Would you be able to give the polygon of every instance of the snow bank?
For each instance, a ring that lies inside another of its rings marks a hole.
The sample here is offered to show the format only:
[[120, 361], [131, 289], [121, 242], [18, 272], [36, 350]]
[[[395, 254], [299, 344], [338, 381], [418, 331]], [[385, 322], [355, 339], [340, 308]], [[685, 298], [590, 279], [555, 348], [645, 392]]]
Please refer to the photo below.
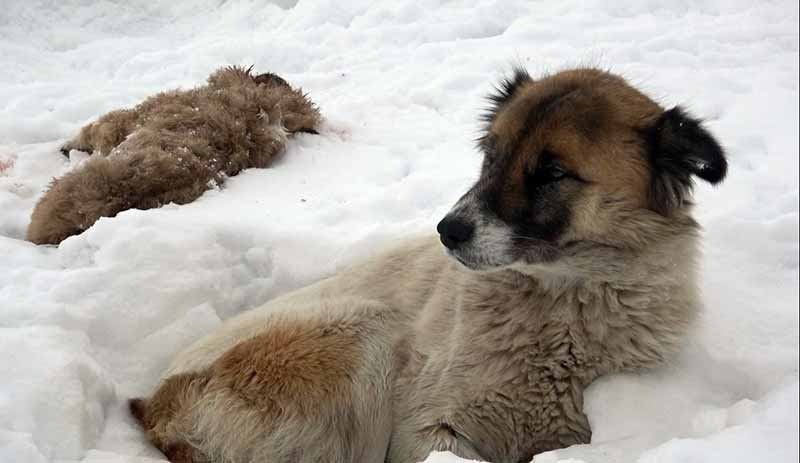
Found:
[[[0, 303], [0, 462], [86, 461], [145, 462], [163, 458], [146, 443], [124, 408], [125, 398], [148, 392], [173, 353], [236, 313], [322, 277], [379, 246], [408, 233], [429, 231], [476, 175], [480, 160], [472, 145], [484, 93], [515, 62], [536, 73], [584, 63], [618, 71], [666, 105], [684, 104], [705, 118], [730, 152], [730, 176], [722, 188], [698, 188], [698, 218], [706, 229], [703, 283], [706, 312], [682, 355], [670, 366], [647, 374], [608, 376], [589, 389], [585, 406], [594, 430], [593, 443], [536, 456], [536, 463], [798, 461], [798, 5], [794, 2], [701, 1], [541, 2], [479, 0], [469, 4], [428, 0], [376, 3], [364, 1], [160, 0], [9, 0], [0, 15]], [[22, 241], [32, 207], [50, 179], [81, 163], [85, 155], [65, 161], [56, 148], [83, 124], [110, 109], [130, 105], [163, 88], [195, 85], [221, 64], [255, 64], [257, 70], [276, 72], [309, 91], [328, 119], [320, 136], [301, 135], [273, 168], [247, 171], [189, 205], [122, 213], [55, 247], [37, 247]], [[463, 462], [449, 454], [433, 454], [427, 462]]]

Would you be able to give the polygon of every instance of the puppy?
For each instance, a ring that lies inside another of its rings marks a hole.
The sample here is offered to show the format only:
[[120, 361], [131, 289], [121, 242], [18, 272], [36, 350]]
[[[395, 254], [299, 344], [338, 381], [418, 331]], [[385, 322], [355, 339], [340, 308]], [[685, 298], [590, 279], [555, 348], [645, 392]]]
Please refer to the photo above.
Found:
[[539, 452], [590, 441], [591, 431], [583, 409], [583, 389], [604, 374], [656, 367], [675, 353], [700, 306], [695, 268], [699, 227], [690, 214], [693, 177], [718, 184], [728, 169], [722, 149], [709, 132], [681, 108], [664, 109], [616, 75], [593, 69], [575, 69], [535, 79], [520, 69], [493, 94], [479, 146], [485, 157], [479, 179], [438, 224], [438, 237], [413, 239], [316, 284], [281, 297], [233, 319], [177, 356], [152, 398], [132, 400], [131, 408], [152, 441], [174, 461], [416, 463], [433, 451], [451, 451], [462, 457], [493, 462], [526, 462]]
[[101, 217], [111, 217], [129, 208], [148, 209], [172, 202], [183, 204], [193, 201], [209, 188], [223, 184], [225, 178], [250, 167], [265, 167], [284, 149], [289, 133], [313, 132], [320, 121], [319, 110], [301, 91], [294, 89], [283, 79], [273, 74], [253, 75], [250, 69], [231, 67], [218, 70], [209, 77], [207, 85], [188, 90], [174, 90], [155, 95], [132, 109], [113, 111], [81, 129], [78, 136], [64, 145], [61, 152], [66, 155], [73, 149], [95, 153], [87, 162], [53, 182], [34, 208], [26, 239], [38, 244], [57, 244], [69, 236], [80, 233]]

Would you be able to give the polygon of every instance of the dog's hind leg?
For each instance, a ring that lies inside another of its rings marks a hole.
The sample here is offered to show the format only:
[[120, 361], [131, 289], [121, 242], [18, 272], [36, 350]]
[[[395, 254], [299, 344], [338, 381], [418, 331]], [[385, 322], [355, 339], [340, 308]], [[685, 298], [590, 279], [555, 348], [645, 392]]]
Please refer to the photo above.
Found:
[[[166, 379], [151, 399], [134, 399], [130, 404], [132, 413], [142, 424], [149, 439], [173, 461], [204, 461], [232, 463], [266, 462], [275, 463], [378, 463], [384, 461], [391, 430], [391, 390], [393, 369], [392, 312], [381, 305], [349, 299], [336, 302], [337, 313], [326, 312], [310, 317], [297, 317], [291, 314], [280, 315], [265, 332], [240, 342], [228, 350], [201, 372], [177, 374]], [[188, 454], [193, 460], [182, 460]]]
[[95, 121], [81, 128], [77, 136], [65, 143], [60, 149], [61, 153], [68, 157], [71, 150], [76, 150], [91, 153], [98, 152], [104, 156], [109, 154], [112, 149], [124, 141], [126, 137], [136, 129], [136, 110], [117, 110], [106, 114]]
[[279, 111], [282, 125], [289, 134], [300, 132], [316, 134], [322, 118], [318, 108], [301, 90], [293, 88], [280, 76], [270, 73], [266, 73], [253, 77], [254, 81], [261, 86], [265, 86], [271, 91], [263, 93], [265, 107], [274, 107]]

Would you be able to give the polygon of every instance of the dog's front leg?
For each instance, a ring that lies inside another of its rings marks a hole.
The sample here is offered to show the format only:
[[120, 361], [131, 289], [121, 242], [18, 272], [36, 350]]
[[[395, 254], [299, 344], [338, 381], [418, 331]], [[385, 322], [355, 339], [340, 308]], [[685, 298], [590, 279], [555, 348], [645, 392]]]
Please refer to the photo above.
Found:
[[68, 157], [71, 150], [76, 150], [91, 153], [98, 152], [104, 156], [109, 154], [113, 148], [122, 143], [135, 128], [136, 110], [117, 110], [107, 114], [95, 121], [82, 127], [77, 136], [63, 144], [60, 149], [63, 155]]

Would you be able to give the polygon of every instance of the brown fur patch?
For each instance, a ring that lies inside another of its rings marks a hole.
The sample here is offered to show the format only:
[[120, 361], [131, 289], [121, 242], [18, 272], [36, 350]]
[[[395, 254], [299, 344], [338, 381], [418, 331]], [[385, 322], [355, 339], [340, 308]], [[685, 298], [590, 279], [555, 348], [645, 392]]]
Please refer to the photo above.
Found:
[[163, 451], [169, 461], [175, 463], [194, 463], [195, 460], [193, 447], [185, 443], [179, 443], [166, 447]]
[[339, 399], [346, 393], [348, 382], [359, 362], [359, 341], [357, 337], [334, 326], [321, 326], [305, 323], [292, 323], [278, 327], [237, 345], [215, 362], [211, 368], [215, 386], [227, 389], [255, 408], [269, 415], [283, 413], [287, 404], [303, 415], [307, 415], [319, 407], [319, 403]]
[[74, 149], [95, 153], [85, 164], [53, 181], [34, 209], [27, 235], [28, 240], [38, 244], [56, 244], [69, 236], [80, 233], [101, 217], [111, 217], [128, 208], [148, 209], [172, 202], [183, 204], [191, 202], [212, 186], [222, 184], [226, 176], [234, 176], [245, 168], [266, 166], [284, 150], [287, 133], [314, 132], [321, 119], [318, 109], [301, 91], [290, 87], [283, 79], [272, 74], [253, 75], [246, 69], [232, 67], [219, 70], [210, 76], [207, 85], [184, 91], [176, 90], [161, 93], [149, 98], [135, 108], [115, 111], [82, 128], [78, 136], [63, 147], [64, 152]]

